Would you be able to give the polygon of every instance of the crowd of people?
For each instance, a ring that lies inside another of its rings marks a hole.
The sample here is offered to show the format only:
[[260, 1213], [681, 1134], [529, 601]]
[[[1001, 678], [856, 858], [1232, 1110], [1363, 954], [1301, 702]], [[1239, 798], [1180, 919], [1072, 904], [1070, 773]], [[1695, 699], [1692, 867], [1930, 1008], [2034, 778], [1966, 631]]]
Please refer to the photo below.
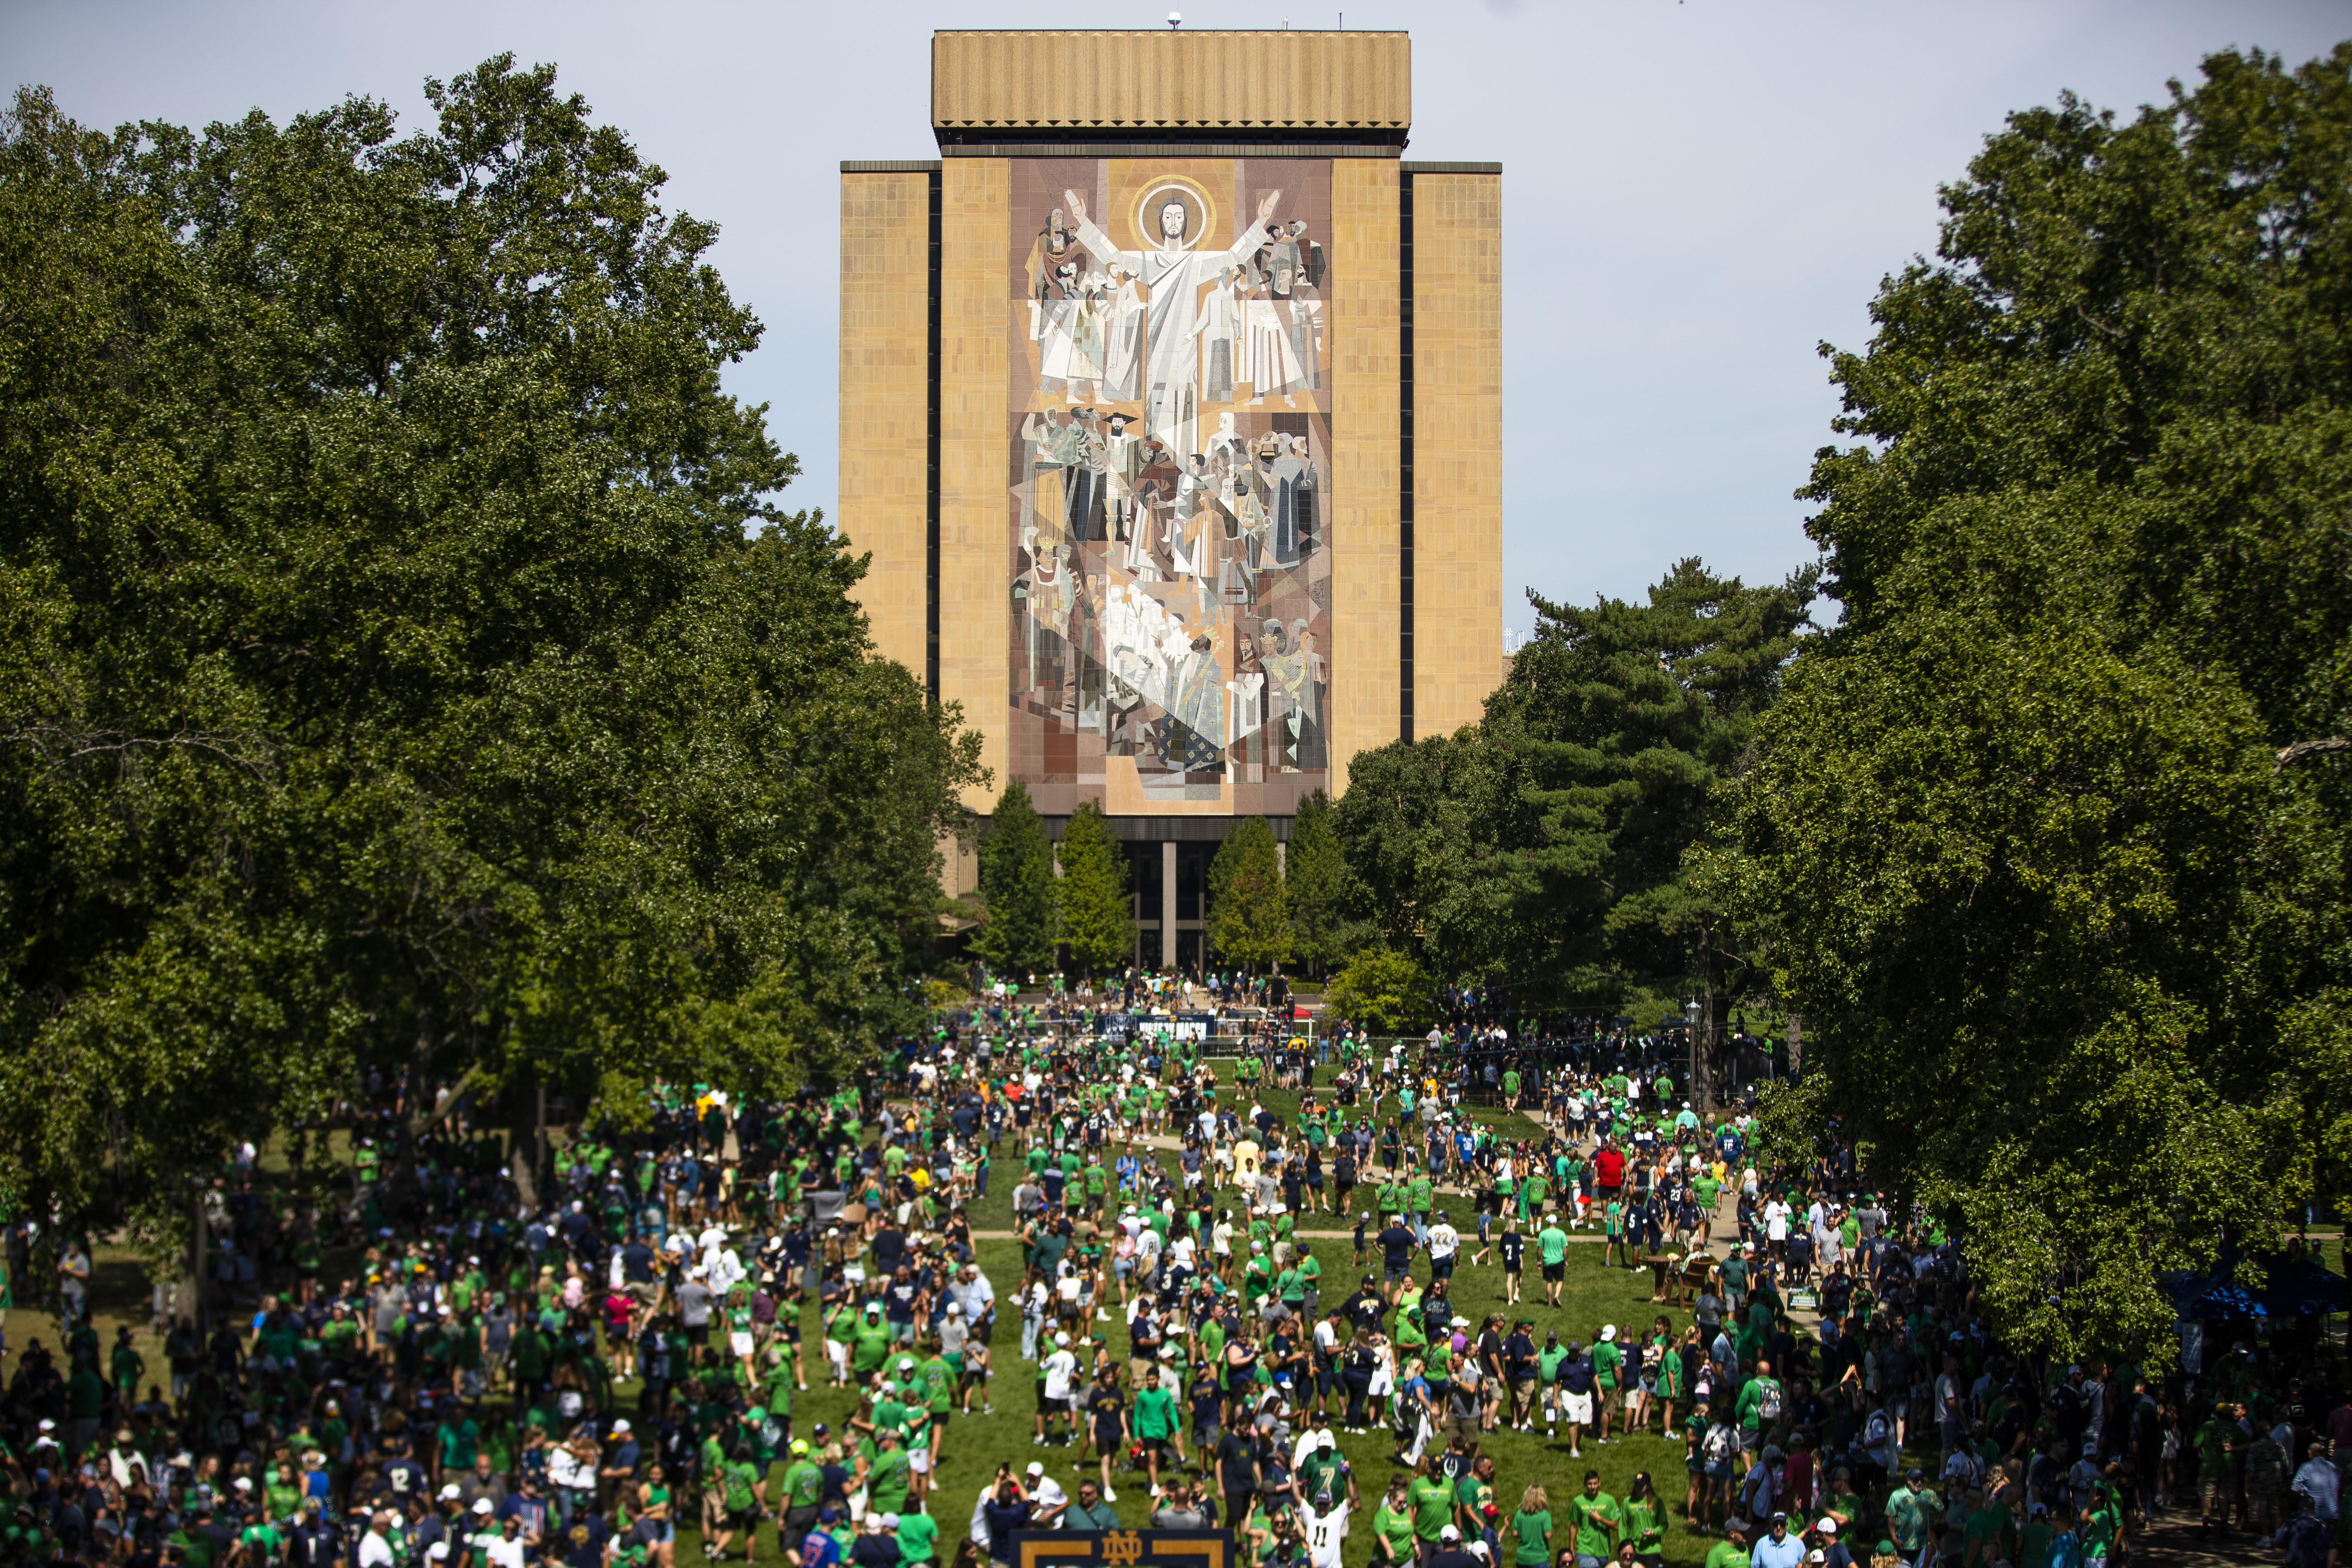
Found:
[[[107, 1342], [91, 1318], [89, 1241], [68, 1226], [10, 1229], [10, 1280], [42, 1279], [57, 1331], [11, 1345], [0, 1467], [13, 1495], [0, 1560], [156, 1568], [675, 1568], [679, 1548], [801, 1568], [1005, 1563], [1023, 1531], [1146, 1527], [1232, 1531], [1253, 1568], [1339, 1568], [1343, 1561], [1475, 1568], [1583, 1568], [1704, 1558], [1707, 1568], [2069, 1568], [2130, 1556], [2161, 1508], [2194, 1507], [2210, 1530], [2274, 1532], [2311, 1568], [2336, 1548], [2352, 1415], [2325, 1339], [2214, 1347], [2193, 1373], [2105, 1359], [2059, 1365], [2002, 1344], [1971, 1288], [1963, 1244], [1878, 1195], [1846, 1151], [1790, 1169], [1759, 1161], [1745, 1115], [1703, 1118], [1679, 1099], [1663, 1053], [1635, 1037], [1591, 1035], [1570, 1052], [1516, 1051], [1503, 1025], [1468, 1023], [1418, 1042], [1308, 1036], [1265, 1016], [1229, 1064], [1171, 1029], [1091, 1035], [1001, 1005], [949, 1018], [859, 1081], [770, 1104], [697, 1085], [587, 1122], [519, 1181], [508, 1145], [455, 1110], [420, 1135], [404, 1082], [378, 1082], [339, 1128], [303, 1130], [277, 1176], [238, 1149], [205, 1199], [203, 1310], [168, 1312], [153, 1368], [126, 1323]], [[1657, 1309], [1596, 1311], [1566, 1293], [1573, 1268], [1650, 1272]], [[974, 1231], [998, 1160], [1010, 1164], [1010, 1243]], [[1655, 1460], [1617, 1492], [1603, 1485], [1601, 1450], [1631, 1442]], [[1005, 1457], [1000, 1407], [1029, 1435], [1031, 1458]], [[1491, 1083], [1460, 1069], [1473, 1039], [1497, 1063]], [[973, 1421], [999, 1435], [979, 1454], [956, 1436]]]

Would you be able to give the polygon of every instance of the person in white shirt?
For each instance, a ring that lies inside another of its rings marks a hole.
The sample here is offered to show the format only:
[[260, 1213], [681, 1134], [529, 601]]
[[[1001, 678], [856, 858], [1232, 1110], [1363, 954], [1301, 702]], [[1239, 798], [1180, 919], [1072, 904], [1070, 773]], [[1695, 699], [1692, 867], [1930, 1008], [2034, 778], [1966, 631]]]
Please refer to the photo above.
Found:
[[2337, 1465], [2329, 1456], [2329, 1445], [2325, 1439], [2315, 1442], [2309, 1456], [2295, 1472], [2291, 1484], [2291, 1491], [2309, 1498], [2314, 1515], [2331, 1523], [2337, 1518], [2341, 1485]]
[[391, 1568], [396, 1559], [387, 1533], [387, 1515], [380, 1512], [371, 1516], [368, 1527], [359, 1544], [357, 1558], [359, 1568]]
[[1077, 1358], [1069, 1351], [1070, 1336], [1066, 1331], [1057, 1331], [1054, 1337], [1055, 1351], [1045, 1358], [1040, 1369], [1042, 1386], [1035, 1420], [1034, 1442], [1042, 1446], [1048, 1438], [1048, 1421], [1057, 1417], [1068, 1422], [1073, 1403], [1073, 1381], [1077, 1372]]
[[477, 1500], [473, 1510], [481, 1528], [471, 1538], [469, 1544], [491, 1568], [523, 1568], [527, 1559], [527, 1544], [521, 1537], [519, 1519], [510, 1516], [500, 1522], [492, 1521], [493, 1506], [487, 1498]]
[[1026, 1496], [1033, 1507], [1033, 1522], [1051, 1529], [1069, 1505], [1069, 1497], [1062, 1488], [1047, 1475], [1042, 1463], [1033, 1461], [1026, 1470]]
[[1426, 1244], [1433, 1276], [1443, 1278], [1450, 1275], [1452, 1263], [1459, 1248], [1460, 1241], [1459, 1234], [1442, 1212], [1429, 1229]]
[[1341, 1498], [1328, 1513], [1318, 1513], [1307, 1503], [1299, 1500], [1295, 1507], [1307, 1543], [1310, 1568], [1342, 1568], [1342, 1544], [1348, 1535], [1349, 1510], [1345, 1500]]

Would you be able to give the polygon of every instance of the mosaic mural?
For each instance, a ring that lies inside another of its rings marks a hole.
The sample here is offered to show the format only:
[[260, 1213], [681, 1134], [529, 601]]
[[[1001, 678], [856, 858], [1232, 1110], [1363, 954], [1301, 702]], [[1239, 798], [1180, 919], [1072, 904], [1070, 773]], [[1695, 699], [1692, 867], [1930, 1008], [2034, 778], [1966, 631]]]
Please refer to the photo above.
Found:
[[1049, 814], [1099, 797], [1111, 812], [1288, 814], [1305, 793], [1328, 784], [1330, 576], [1329, 162], [1314, 159], [1014, 159], [1012, 163], [1010, 527], [1013, 566], [1011, 765]]

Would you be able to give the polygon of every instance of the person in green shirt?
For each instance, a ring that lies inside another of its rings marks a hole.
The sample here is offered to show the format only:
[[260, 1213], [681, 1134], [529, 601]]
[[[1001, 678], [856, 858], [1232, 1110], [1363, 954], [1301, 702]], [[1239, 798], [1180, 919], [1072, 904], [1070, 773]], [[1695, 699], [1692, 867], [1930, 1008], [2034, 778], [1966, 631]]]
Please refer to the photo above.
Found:
[[1560, 1228], [1556, 1217], [1548, 1217], [1544, 1227], [1536, 1237], [1545, 1284], [1548, 1304], [1555, 1308], [1559, 1306], [1569, 1240], [1567, 1234]]
[[1772, 1375], [1769, 1361], [1758, 1361], [1755, 1373], [1740, 1388], [1736, 1406], [1738, 1426], [1742, 1435], [1742, 1447], [1751, 1450], [1760, 1446], [1760, 1433], [1780, 1421], [1785, 1402], [1781, 1385]]
[[2198, 1428], [2193, 1440], [2199, 1455], [2200, 1480], [2203, 1526], [2209, 1530], [2217, 1523], [2225, 1524], [2234, 1502], [2236, 1485], [2236, 1458], [2245, 1434], [2232, 1418], [2233, 1407], [2227, 1402], [2217, 1403], [2210, 1416]]
[[1885, 1510], [1888, 1530], [1905, 1558], [1915, 1559], [1925, 1545], [1943, 1506], [1941, 1500], [1934, 1490], [1922, 1485], [1922, 1471], [1915, 1467], [1909, 1470], [1904, 1485], [1890, 1492]]
[[1748, 1548], [1748, 1533], [1743, 1521], [1735, 1521], [1727, 1530], [1727, 1539], [1713, 1545], [1706, 1556], [1704, 1568], [1749, 1568], [1750, 1557]]
[[822, 1468], [813, 1461], [808, 1442], [797, 1439], [790, 1447], [793, 1458], [781, 1478], [783, 1510], [782, 1526], [789, 1539], [795, 1539], [815, 1524], [824, 1494], [824, 1479]]
[[1516, 1568], [1548, 1568], [1551, 1559], [1550, 1539], [1554, 1524], [1544, 1488], [1533, 1485], [1527, 1489], [1512, 1521]]
[[722, 1560], [737, 1531], [744, 1533], [747, 1563], [753, 1560], [758, 1523], [766, 1511], [765, 1481], [759, 1467], [748, 1458], [721, 1460], [718, 1479], [726, 1512], [725, 1525], [709, 1549], [714, 1560]]
[[1372, 1522], [1373, 1539], [1372, 1561], [1381, 1568], [1402, 1568], [1413, 1561], [1416, 1531], [1406, 1477], [1394, 1477], [1374, 1512]]
[[937, 1523], [925, 1512], [908, 1512], [900, 1510], [897, 1536], [902, 1565], [933, 1562], [936, 1557], [936, 1543], [939, 1531]]
[[1153, 1495], [1160, 1492], [1160, 1466], [1164, 1451], [1171, 1441], [1181, 1442], [1175, 1396], [1156, 1379], [1144, 1384], [1136, 1394], [1130, 1418], [1133, 1436], [1143, 1450], [1147, 1472]]
[[1649, 1563], [1658, 1561], [1663, 1556], [1663, 1540], [1669, 1520], [1669, 1510], [1656, 1493], [1646, 1471], [1634, 1475], [1622, 1503], [1623, 1520], [1622, 1540], [1633, 1545], [1638, 1562]]
[[2009, 1507], [1998, 1500], [1986, 1500], [1979, 1497], [1963, 1530], [1963, 1568], [1990, 1568], [1999, 1563], [2017, 1563], [2020, 1537], [2017, 1522]]
[[1623, 1512], [1618, 1500], [1602, 1490], [1600, 1474], [1596, 1469], [1586, 1470], [1582, 1493], [1570, 1500], [1568, 1510], [1572, 1546], [1580, 1565], [1586, 1557], [1605, 1564], [1615, 1555], [1616, 1543], [1623, 1529]]
[[911, 1462], [903, 1436], [896, 1427], [882, 1427], [876, 1432], [876, 1451], [866, 1480], [869, 1510], [884, 1512], [903, 1512], [911, 1487]]
[[1413, 1511], [1413, 1532], [1416, 1542], [1433, 1551], [1441, 1531], [1453, 1521], [1455, 1500], [1454, 1489], [1436, 1470], [1433, 1455], [1423, 1454], [1418, 1472], [1410, 1482], [1406, 1492]]
[[1596, 1441], [1608, 1442], [1612, 1416], [1621, 1407], [1620, 1373], [1623, 1360], [1622, 1352], [1615, 1342], [1617, 1331], [1614, 1324], [1603, 1324], [1596, 1336], [1591, 1353], [1595, 1376], [1597, 1425]]
[[278, 1562], [284, 1540], [277, 1527], [267, 1519], [256, 1521], [243, 1529], [237, 1538], [237, 1544], [247, 1562], [257, 1564], [270, 1564]]
[[1405, 1196], [1409, 1223], [1422, 1244], [1426, 1245], [1429, 1221], [1433, 1205], [1433, 1183], [1425, 1172], [1416, 1170], [1407, 1183]]
[[884, 1320], [878, 1303], [869, 1306], [854, 1329], [851, 1343], [851, 1368], [860, 1383], [867, 1382], [887, 1363], [892, 1344], [891, 1333]]

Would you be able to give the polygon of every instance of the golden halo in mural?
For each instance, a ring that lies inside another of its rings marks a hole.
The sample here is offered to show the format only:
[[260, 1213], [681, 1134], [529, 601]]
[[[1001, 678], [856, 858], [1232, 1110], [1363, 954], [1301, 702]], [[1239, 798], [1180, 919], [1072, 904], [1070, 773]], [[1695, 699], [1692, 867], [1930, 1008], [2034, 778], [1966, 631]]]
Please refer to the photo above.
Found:
[[1216, 222], [1215, 206], [1204, 186], [1183, 176], [1160, 176], [1147, 186], [1134, 211], [1134, 226], [1143, 250], [1161, 248], [1164, 241], [1163, 215], [1171, 205], [1180, 205], [1184, 208], [1183, 227], [1174, 247], [1187, 251], [1202, 244]]

